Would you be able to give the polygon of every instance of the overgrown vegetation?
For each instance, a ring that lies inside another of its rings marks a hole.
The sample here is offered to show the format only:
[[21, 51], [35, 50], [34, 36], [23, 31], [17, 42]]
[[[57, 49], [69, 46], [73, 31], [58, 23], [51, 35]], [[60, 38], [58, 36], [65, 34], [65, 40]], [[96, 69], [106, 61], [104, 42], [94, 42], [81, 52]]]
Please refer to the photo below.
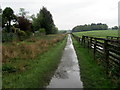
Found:
[[25, 41], [19, 42], [9, 42], [12, 44], [6, 43], [4, 43], [3, 48], [3, 68], [2, 66], [3, 72], [3, 88], [40, 88], [46, 86], [54, 72], [57, 67], [58, 64], [61, 57], [62, 52], [65, 45], [66, 39], [64, 39], [65, 35], [49, 35], [47, 36], [37, 37], [33, 37]]
[[83, 48], [73, 37], [73, 43], [79, 60], [80, 69], [81, 73], [79, 74], [81, 74], [81, 78], [83, 82], [84, 86], [84, 88], [112, 88], [119, 87], [119, 86], [118, 82], [117, 84], [115, 83], [119, 81], [114, 81], [113, 79], [113, 81], [109, 78], [108, 77], [106, 74], [106, 73], [104, 69], [106, 69], [102, 66], [97, 64], [97, 61], [94, 61], [93, 56], [93, 54], [89, 52], [88, 52], [87, 48]]
[[49, 12], [51, 11], [48, 11], [44, 6], [39, 12], [36, 17], [33, 17], [33, 27], [35, 31], [36, 31], [41, 28], [44, 28], [47, 35], [48, 34], [53, 34], [57, 33], [58, 30], [54, 23], [52, 16], [53, 15]]
[[[6, 7], [3, 11], [0, 8], [0, 17], [3, 16], [0, 19], [0, 22], [2, 18], [2, 39], [3, 44], [2, 49], [2, 63], [3, 83], [3, 88], [37, 88], [44, 87], [49, 81], [54, 72], [54, 71], [57, 67], [57, 65], [59, 62], [62, 52], [63, 49], [65, 45], [65, 34], [57, 34], [58, 30], [58, 29], [55, 25], [53, 20], [52, 15], [47, 9], [48, 8], [43, 7], [35, 17], [35, 15], [29, 16], [27, 15], [28, 11], [27, 12], [24, 8], [20, 8], [19, 14], [15, 15], [14, 11], [10, 7]], [[57, 35], [52, 35], [55, 34]]]
[[52, 17], [52, 14], [46, 9], [48, 8], [43, 7], [37, 15], [38, 16], [33, 15], [31, 16], [27, 16], [28, 11], [24, 11], [26, 10], [24, 8], [20, 8], [20, 11], [18, 15], [15, 15], [13, 10], [11, 9], [13, 8], [7, 7], [1, 12], [3, 12], [2, 15], [2, 26], [3, 40], [1, 41], [6, 42], [15, 40], [14, 39], [14, 38], [19, 40], [21, 40], [19, 41], [24, 40], [37, 33], [40, 33], [40, 35], [49, 34], [56, 34], [58, 32], [58, 28], [55, 26], [54, 21]]

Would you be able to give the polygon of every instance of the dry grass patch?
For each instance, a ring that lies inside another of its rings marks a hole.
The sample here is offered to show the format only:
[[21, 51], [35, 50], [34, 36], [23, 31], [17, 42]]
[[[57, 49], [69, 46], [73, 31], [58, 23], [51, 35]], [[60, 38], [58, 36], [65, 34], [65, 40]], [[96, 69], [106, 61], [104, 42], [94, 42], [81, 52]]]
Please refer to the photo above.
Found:
[[[3, 63], [8, 62], [10, 62], [10, 59], [18, 58], [23, 59], [32, 59], [36, 57], [37, 55], [42, 53], [48, 50], [49, 46], [51, 46], [60, 41], [64, 38], [65, 35], [58, 35], [56, 36], [47, 36], [43, 39], [44, 38], [40, 39], [36, 39], [35, 36], [33, 39], [33, 37], [27, 40], [25, 41], [27, 42], [13, 42], [8, 44], [10, 45], [4, 45], [3, 44], [2, 49]], [[29, 43], [29, 42], [33, 42], [34, 43]]]

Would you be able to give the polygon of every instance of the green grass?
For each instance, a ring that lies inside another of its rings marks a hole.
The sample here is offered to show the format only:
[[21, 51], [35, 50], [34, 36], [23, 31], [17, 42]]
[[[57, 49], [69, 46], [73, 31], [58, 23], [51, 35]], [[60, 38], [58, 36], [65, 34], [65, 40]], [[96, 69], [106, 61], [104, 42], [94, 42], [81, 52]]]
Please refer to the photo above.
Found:
[[98, 37], [102, 38], [106, 38], [106, 36], [118, 36], [118, 30], [100, 30], [96, 31], [91, 31], [79, 32], [73, 33], [76, 35], [82, 37], [82, 35], [89, 36]]
[[108, 79], [107, 74], [106, 76], [105, 71], [104, 67], [103, 67], [99, 65], [98, 65], [96, 61], [94, 61], [92, 54], [93, 53], [88, 52], [88, 49], [84, 48], [74, 39], [73, 38], [73, 42], [77, 55], [79, 61], [80, 69], [81, 78], [83, 82], [84, 88], [113, 88], [116, 86], [111, 83], [111, 79]]
[[[56, 69], [59, 63], [62, 53], [63, 50], [66, 42], [66, 39], [62, 41], [55, 44], [54, 46], [50, 47], [50, 49], [46, 52], [41, 55], [37, 55], [39, 56], [37, 57], [33, 60], [27, 60], [29, 63], [28, 62], [26, 66], [30, 66], [23, 72], [9, 73], [4, 73], [3, 76], [3, 88], [40, 88], [44, 87], [49, 83], [50, 79], [54, 73], [54, 72]], [[16, 59], [19, 60], [21, 59]]]

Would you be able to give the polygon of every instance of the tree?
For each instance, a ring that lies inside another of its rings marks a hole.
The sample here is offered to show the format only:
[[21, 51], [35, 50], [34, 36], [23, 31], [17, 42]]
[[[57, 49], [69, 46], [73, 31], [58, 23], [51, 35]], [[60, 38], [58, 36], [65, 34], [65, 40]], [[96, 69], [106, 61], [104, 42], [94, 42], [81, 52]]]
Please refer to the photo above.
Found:
[[108, 26], [106, 24], [98, 23], [97, 24], [93, 23], [92, 24], [88, 24], [87, 26], [87, 24], [83, 25], [80, 25], [73, 28], [72, 31], [73, 32], [87, 31], [96, 30], [107, 30], [108, 28]]
[[32, 32], [32, 24], [27, 18], [23, 17], [18, 17], [18, 23], [20, 30], [22, 30], [26, 32]]
[[58, 33], [58, 28], [54, 26], [53, 26], [52, 30], [52, 34], [54, 34]]
[[0, 15], [2, 13], [2, 9], [0, 7]]
[[112, 27], [113, 30], [117, 30], [118, 28], [118, 26], [116, 26]]
[[37, 15], [37, 17], [33, 19], [33, 25], [35, 30], [37, 30], [41, 28], [44, 28], [46, 30], [46, 34], [52, 34], [56, 32], [57, 31], [53, 31], [56, 30], [55, 27], [54, 20], [53, 22], [52, 13], [51, 15], [50, 11], [48, 11], [44, 6]]
[[0, 7], [0, 29], [2, 26], [2, 9]]
[[7, 32], [10, 32], [11, 22], [12, 21], [16, 21], [16, 15], [15, 17], [14, 12], [10, 7], [6, 7], [3, 11], [2, 18], [3, 27], [7, 27]]
[[19, 13], [20, 16], [25, 17], [26, 17], [26, 14], [30, 12], [26, 11], [25, 10], [24, 8], [20, 8]]
[[[22, 30], [28, 33], [34, 32], [33, 29], [32, 21], [31, 23], [30, 20], [28, 18], [27, 13], [30, 13], [23, 8], [20, 8], [19, 12], [19, 16], [17, 17], [18, 19], [17, 18], [18, 24], [18, 29], [19, 27], [21, 31]], [[32, 15], [32, 17], [33, 17], [33, 16]]]
[[33, 20], [35, 19], [35, 14], [33, 14], [29, 17]]

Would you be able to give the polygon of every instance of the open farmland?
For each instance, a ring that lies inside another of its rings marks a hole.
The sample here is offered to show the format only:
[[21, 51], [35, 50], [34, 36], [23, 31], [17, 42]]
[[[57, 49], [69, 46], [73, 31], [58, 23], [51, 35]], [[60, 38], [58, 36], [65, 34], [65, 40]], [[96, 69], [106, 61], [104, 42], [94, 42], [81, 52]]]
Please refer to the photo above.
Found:
[[118, 35], [118, 30], [100, 30], [96, 31], [91, 31], [79, 32], [73, 33], [76, 35], [82, 37], [84, 35], [85, 36], [89, 36], [102, 38], [106, 38], [106, 36], [113, 36], [117, 37]]

